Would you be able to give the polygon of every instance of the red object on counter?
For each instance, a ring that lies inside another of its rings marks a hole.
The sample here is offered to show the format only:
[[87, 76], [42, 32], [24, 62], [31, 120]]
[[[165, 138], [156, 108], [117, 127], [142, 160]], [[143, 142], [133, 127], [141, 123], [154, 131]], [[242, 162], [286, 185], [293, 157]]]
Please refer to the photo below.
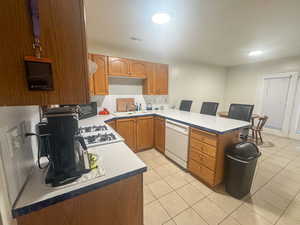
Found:
[[99, 115], [108, 115], [111, 113], [108, 111], [109, 110], [105, 108], [101, 111], [99, 111]]

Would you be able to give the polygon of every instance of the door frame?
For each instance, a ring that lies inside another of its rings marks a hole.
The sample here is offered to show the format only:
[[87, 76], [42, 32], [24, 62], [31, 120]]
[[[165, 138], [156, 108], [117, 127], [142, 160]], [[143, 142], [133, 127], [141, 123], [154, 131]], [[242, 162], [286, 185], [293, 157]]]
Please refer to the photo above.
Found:
[[[290, 125], [290, 129], [289, 136], [290, 138], [300, 140], [300, 133], [297, 134], [297, 131], [298, 125], [300, 121], [300, 104], [297, 104], [297, 102], [300, 102], [300, 79], [299, 72], [297, 78], [296, 83], [296, 87], [293, 105], [293, 110], [291, 116]], [[298, 93], [299, 91], [299, 96], [297, 95]]]
[[285, 114], [284, 112], [284, 117], [283, 126], [281, 130], [278, 130], [270, 128], [265, 127], [264, 130], [267, 133], [277, 135], [277, 136], [290, 137], [291, 126], [292, 124], [292, 118], [291, 120], [294, 110], [294, 103], [296, 95], [297, 84], [299, 73], [297, 72], [286, 72], [282, 73], [276, 73], [263, 75], [261, 80], [262, 84], [260, 92], [260, 98], [259, 103], [260, 113], [263, 114], [263, 102], [265, 83], [265, 79], [272, 78], [280, 78], [291, 77], [289, 85]]

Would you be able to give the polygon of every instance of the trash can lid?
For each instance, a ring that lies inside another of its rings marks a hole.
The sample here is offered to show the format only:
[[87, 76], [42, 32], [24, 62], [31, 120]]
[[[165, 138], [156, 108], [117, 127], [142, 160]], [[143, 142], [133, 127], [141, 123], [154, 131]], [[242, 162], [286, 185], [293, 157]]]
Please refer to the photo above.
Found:
[[252, 160], [259, 157], [261, 154], [261, 153], [258, 148], [254, 143], [247, 142], [243, 142], [237, 144], [231, 149], [227, 152], [227, 155], [231, 155], [230, 156], [241, 160], [248, 161]]

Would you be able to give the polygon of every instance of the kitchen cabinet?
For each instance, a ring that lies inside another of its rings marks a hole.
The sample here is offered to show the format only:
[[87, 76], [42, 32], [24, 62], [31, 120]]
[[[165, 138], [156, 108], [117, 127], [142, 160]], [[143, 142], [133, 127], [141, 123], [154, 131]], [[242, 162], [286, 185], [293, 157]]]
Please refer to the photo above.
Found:
[[147, 62], [140, 61], [136, 60], [130, 60], [130, 75], [131, 77], [140, 78], [146, 78], [147, 76]]
[[[94, 76], [89, 74], [88, 78], [89, 88], [89, 92], [90, 96], [94, 96], [94, 91], [95, 93], [94, 88]], [[93, 61], [92, 56], [92, 54], [88, 54], [88, 60], [89, 60]]]
[[72, 198], [67, 200], [62, 201], [31, 213], [17, 217], [17, 221], [18, 225], [89, 225], [93, 224], [110, 225], [116, 225], [120, 224], [129, 225], [143, 225], [143, 174], [138, 174], [100, 188]]
[[135, 152], [137, 151], [136, 144], [136, 137], [137, 139], [136, 132], [136, 119], [134, 118], [130, 118], [126, 119], [120, 119], [116, 120], [116, 130], [124, 139], [126, 144]]
[[109, 76], [118, 76], [118, 77], [122, 76], [129, 77], [130, 75], [130, 60], [124, 58], [112, 57], [108, 57], [108, 70]]
[[224, 155], [225, 149], [229, 148], [234, 144], [239, 142], [239, 132], [235, 131], [221, 135], [216, 134], [200, 130], [201, 129], [190, 128], [189, 150], [188, 159], [188, 170], [195, 176], [207, 184], [211, 186], [215, 186], [219, 184], [223, 181], [224, 173]]
[[147, 66], [147, 70], [146, 79], [144, 80], [143, 87], [143, 94], [146, 95], [155, 95], [154, 80], [155, 64], [153, 63], [148, 63]]
[[155, 64], [154, 82], [154, 84], [155, 94], [160, 95], [168, 95], [168, 65], [166, 64]]
[[0, 36], [2, 58], [0, 64], [0, 105], [3, 106], [66, 104], [83, 104], [89, 102], [88, 73], [86, 39], [83, 0], [65, 1], [58, 0], [44, 1], [39, 1], [40, 32], [41, 34], [40, 40], [42, 47], [42, 56], [52, 60], [52, 69], [54, 90], [48, 91], [29, 91], [27, 84], [24, 61], [24, 56], [31, 56], [35, 53], [32, 47], [33, 41], [32, 22], [28, 6], [28, 1], [1, 1], [1, 8], [5, 9], [5, 13], [1, 13], [1, 20], [10, 22], [4, 22], [1, 27], [2, 31]]
[[148, 117], [146, 116], [144, 117], [137, 117], [136, 119], [137, 123], [137, 150], [139, 151], [141, 150], [153, 148], [154, 140], [154, 121], [153, 116]]
[[156, 116], [154, 119], [154, 143], [155, 149], [156, 149], [162, 153], [166, 152], [165, 151], [165, 119], [161, 117]]
[[116, 121], [112, 121], [105, 123], [108, 125], [115, 130], [116, 130]]
[[93, 81], [94, 91], [94, 95], [108, 95], [108, 77], [107, 60], [107, 56], [95, 54], [93, 54], [92, 57], [92, 61], [94, 61], [97, 65], [97, 69], [95, 73], [93, 75]]

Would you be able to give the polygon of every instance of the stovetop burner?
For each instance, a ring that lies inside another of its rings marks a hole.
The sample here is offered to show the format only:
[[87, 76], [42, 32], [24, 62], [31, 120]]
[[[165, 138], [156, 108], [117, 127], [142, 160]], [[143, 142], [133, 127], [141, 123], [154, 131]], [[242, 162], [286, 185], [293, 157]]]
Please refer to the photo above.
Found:
[[106, 134], [108, 133], [102, 134], [99, 133], [95, 135], [92, 135], [84, 137], [84, 138], [87, 142], [89, 144], [101, 143], [109, 141], [112, 141], [117, 139], [115, 135], [116, 134], [110, 133]]
[[87, 147], [91, 147], [99, 145], [101, 145], [123, 141], [124, 139], [118, 135], [115, 131], [108, 126], [104, 124], [103, 125], [85, 126], [79, 128], [80, 133], [83, 137], [87, 146]]
[[108, 127], [105, 125], [101, 125], [97, 126], [93, 126], [83, 127], [79, 128], [79, 132], [82, 134], [83, 133], [95, 132], [100, 131], [108, 131]]

